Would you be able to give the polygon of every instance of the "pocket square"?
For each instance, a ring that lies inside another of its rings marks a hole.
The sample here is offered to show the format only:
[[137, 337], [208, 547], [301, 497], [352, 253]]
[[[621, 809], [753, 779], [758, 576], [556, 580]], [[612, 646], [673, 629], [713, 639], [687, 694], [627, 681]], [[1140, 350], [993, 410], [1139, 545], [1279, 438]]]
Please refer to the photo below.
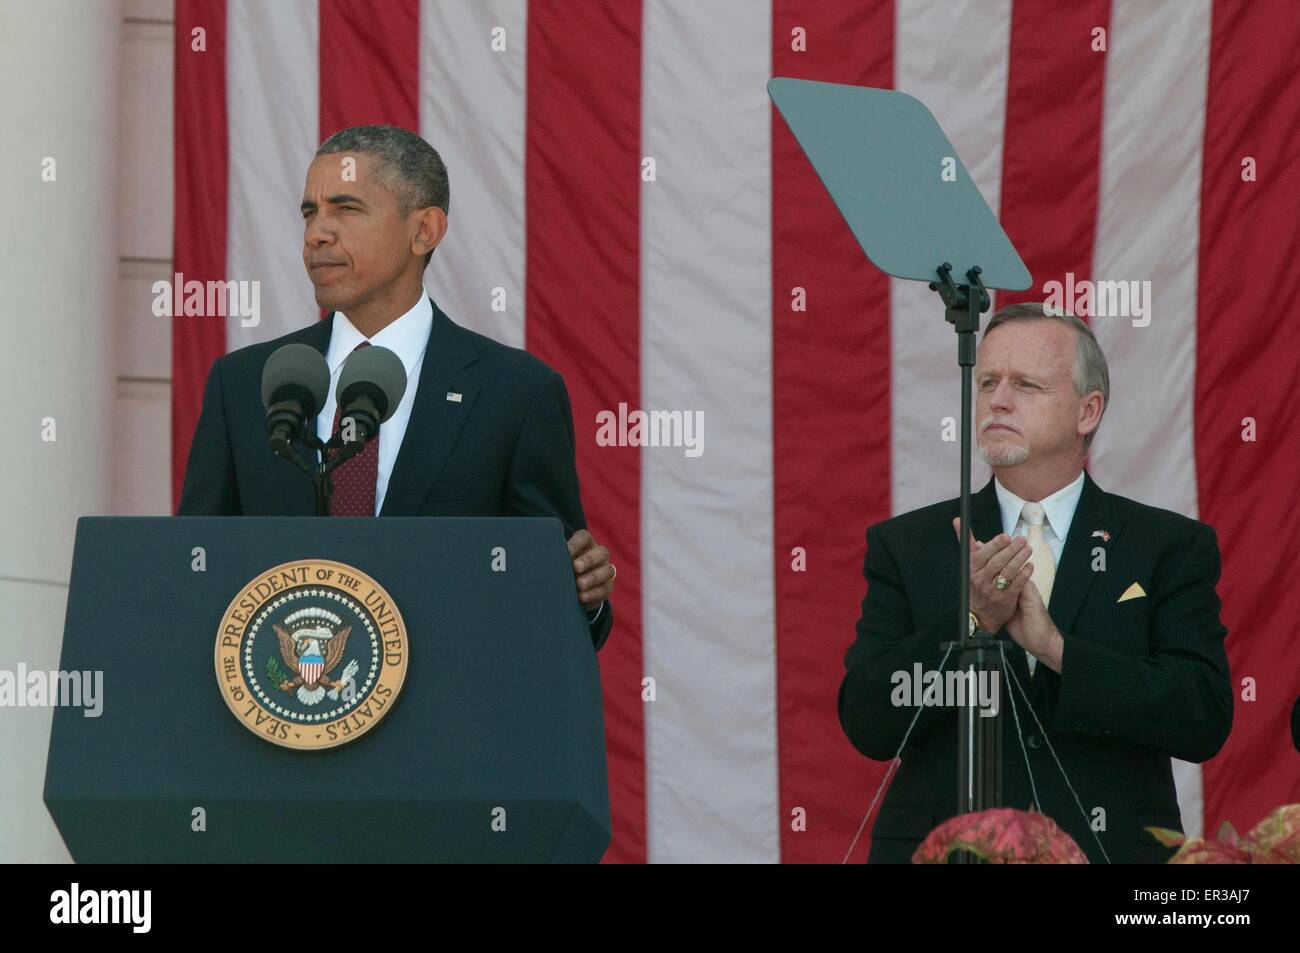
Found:
[[1146, 592], [1138, 582], [1133, 582], [1118, 599], [1116, 603], [1138, 598], [1146, 597]]

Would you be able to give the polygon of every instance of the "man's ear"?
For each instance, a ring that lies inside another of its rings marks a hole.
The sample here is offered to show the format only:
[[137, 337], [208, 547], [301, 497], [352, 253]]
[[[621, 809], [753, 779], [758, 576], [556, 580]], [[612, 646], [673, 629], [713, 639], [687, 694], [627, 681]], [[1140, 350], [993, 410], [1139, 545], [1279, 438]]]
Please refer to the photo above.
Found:
[[414, 255], [422, 258], [436, 247], [445, 235], [448, 227], [448, 219], [446, 213], [440, 208], [434, 206], [417, 211], [417, 231], [412, 241], [411, 250]]
[[1092, 415], [1092, 407], [1096, 407], [1096, 423], [1089, 432], [1094, 432], [1099, 426], [1100, 420], [1104, 413], [1105, 399], [1101, 391], [1092, 391], [1082, 401], [1080, 407], [1080, 420], [1081, 424]]

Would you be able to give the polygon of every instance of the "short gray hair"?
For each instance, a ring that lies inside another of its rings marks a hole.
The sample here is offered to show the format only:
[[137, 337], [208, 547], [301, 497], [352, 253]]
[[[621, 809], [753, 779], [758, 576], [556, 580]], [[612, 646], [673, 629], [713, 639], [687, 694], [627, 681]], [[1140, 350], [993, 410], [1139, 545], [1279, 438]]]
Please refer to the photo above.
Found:
[[[989, 321], [984, 332], [985, 340], [993, 329], [1003, 324], [1018, 321], [1053, 320], [1067, 325], [1075, 330], [1077, 345], [1072, 377], [1077, 394], [1081, 397], [1094, 391], [1101, 391], [1103, 398], [1102, 418], [1109, 405], [1109, 378], [1106, 358], [1091, 329], [1086, 323], [1071, 313], [1046, 311], [1042, 302], [1021, 302], [1002, 308]], [[1084, 450], [1088, 450], [1102, 422], [1099, 418], [1098, 425], [1084, 439]]]
[[[437, 151], [419, 135], [399, 127], [384, 125], [364, 125], [345, 128], [330, 136], [319, 148], [316, 155], [343, 153], [364, 153], [377, 159], [375, 175], [378, 182], [397, 196], [400, 215], [404, 218], [417, 209], [437, 207], [447, 213], [449, 209], [449, 185], [446, 167]], [[432, 255], [432, 251], [425, 256], [426, 267]]]

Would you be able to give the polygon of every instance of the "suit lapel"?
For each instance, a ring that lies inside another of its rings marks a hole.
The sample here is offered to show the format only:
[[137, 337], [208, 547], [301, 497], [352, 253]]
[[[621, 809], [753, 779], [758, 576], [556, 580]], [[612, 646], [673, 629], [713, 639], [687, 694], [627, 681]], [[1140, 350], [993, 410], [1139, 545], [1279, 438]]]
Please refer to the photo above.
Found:
[[[277, 459], [274, 462], [278, 475], [284, 500], [286, 515], [313, 516], [315, 511], [311, 479], [286, 460]], [[299, 343], [305, 343], [326, 355], [332, 331], [332, 314], [295, 334], [294, 340]], [[318, 453], [308, 448], [301, 442], [295, 442], [294, 449], [299, 459], [305, 464], [314, 468], [318, 461]], [[307, 424], [313, 434], [316, 422], [314, 416]]]
[[[1122, 519], [1116, 514], [1112, 514], [1103, 492], [1085, 470], [1083, 490], [1070, 527], [1052, 588], [1049, 613], [1062, 634], [1070, 631], [1097, 573], [1093, 568], [1095, 550], [1100, 549], [1108, 554], [1115, 544], [1122, 529]], [[1093, 536], [1098, 531], [1109, 533], [1109, 539]]]
[[981, 542], [986, 542], [1003, 532], [1000, 510], [992, 477], [983, 488], [972, 495], [972, 528], [974, 537]]
[[[1101, 550], [1108, 566], [1110, 556], [1123, 528], [1123, 518], [1111, 511], [1104, 494], [1085, 469], [1082, 493], [1070, 526], [1055, 577], [1048, 611], [1058, 629], [1064, 634], [1069, 633], [1098, 573], [1093, 567], [1097, 549]], [[1031, 699], [1037, 699], [1047, 679], [1059, 680], [1058, 674], [1043, 668], [1044, 678], [1035, 678]], [[1098, 531], [1107, 533], [1109, 538], [1093, 535]]]
[[[415, 515], [441, 471], [478, 395], [479, 387], [464, 370], [477, 359], [477, 354], [466, 334], [449, 319], [430, 298], [433, 311], [433, 322], [421, 369], [411, 414], [380, 512], [381, 516]], [[449, 400], [447, 395], [452, 392], [460, 394], [460, 401]]]

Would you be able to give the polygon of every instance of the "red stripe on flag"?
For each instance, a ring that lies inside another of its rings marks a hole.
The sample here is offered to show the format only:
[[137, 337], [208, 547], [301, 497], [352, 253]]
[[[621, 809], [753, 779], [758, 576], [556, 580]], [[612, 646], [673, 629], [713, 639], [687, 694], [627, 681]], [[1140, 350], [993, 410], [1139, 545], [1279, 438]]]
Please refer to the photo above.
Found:
[[[890, 349], [889, 281], [868, 261], [786, 125], [773, 108], [772, 136], [774, 513], [779, 782], [782, 860], [794, 862], [840, 862], [888, 765], [866, 760], [847, 740], [838, 722], [837, 696], [860, 608], [865, 527], [891, 515]], [[859, 8], [775, 0], [773, 11], [773, 74], [878, 87], [893, 86], [894, 8], [892, 1]], [[806, 29], [807, 52], [791, 50], [793, 28]], [[794, 571], [792, 550], [806, 551], [807, 571]], [[807, 311], [793, 311], [795, 288], [806, 290]], [[793, 811], [806, 811], [806, 830], [793, 829]], [[856, 857], [865, 857], [866, 837]]]
[[1004, 139], [1000, 221], [1030, 270], [1034, 282], [1027, 291], [997, 293], [997, 307], [1028, 300], [1042, 300], [1045, 281], [1065, 281], [1069, 271], [1080, 281], [1091, 276], [1097, 216], [1105, 63], [1106, 53], [1092, 50], [1094, 29], [1109, 30], [1110, 0], [1072, 0], [1068, 3], [1031, 3], [1019, 0], [1013, 4], [1010, 30], [1008, 87]]
[[[228, 162], [226, 96], [226, 0], [177, 0], [175, 8], [174, 93], [174, 198], [173, 271], [183, 275], [183, 280], [224, 280], [226, 275]], [[205, 381], [212, 363], [227, 348], [224, 316], [172, 317], [172, 508], [179, 502], [187, 459], [200, 412]], [[193, 49], [202, 39], [203, 50]]]
[[320, 137], [322, 141], [343, 128], [356, 125], [382, 124], [395, 125], [419, 134], [419, 0], [387, 0], [381, 7], [370, 0], [319, 0]]
[[563, 374], [572, 401], [585, 512], [593, 536], [610, 550], [618, 569], [615, 631], [599, 655], [604, 695], [613, 838], [606, 861], [643, 862], [646, 857], [646, 829], [641, 596], [640, 453], [635, 447], [596, 447], [595, 414], [625, 401], [629, 408], [640, 408], [640, 158], [642, 10], [639, 0], [610, 4], [589, 0], [529, 0], [527, 34], [526, 226], [527, 230], [526, 340], [528, 349]]
[[[1300, 689], [1300, 658], [1293, 649], [1300, 612], [1300, 509], [1296, 505], [1300, 476], [1300, 409], [1293, 384], [1300, 379], [1300, 348], [1287, 321], [1287, 303], [1300, 297], [1300, 238], [1295, 215], [1296, 182], [1300, 172], [1300, 23], [1290, 2], [1215, 3], [1212, 24], [1201, 201], [1195, 408], [1195, 444], [1200, 518], [1216, 529], [1223, 565], [1219, 589], [1236, 702], [1231, 735], [1221, 753], [1203, 766], [1205, 832], [1211, 837], [1225, 819], [1243, 833], [1276, 806], [1300, 801], [1300, 760], [1290, 746], [1287, 717]], [[1240, 696], [1243, 678], [1256, 681], [1257, 700], [1244, 702]], [[1257, 439], [1243, 440], [1244, 418], [1253, 418]], [[1257, 181], [1243, 181], [1244, 161], [1255, 162]]]

